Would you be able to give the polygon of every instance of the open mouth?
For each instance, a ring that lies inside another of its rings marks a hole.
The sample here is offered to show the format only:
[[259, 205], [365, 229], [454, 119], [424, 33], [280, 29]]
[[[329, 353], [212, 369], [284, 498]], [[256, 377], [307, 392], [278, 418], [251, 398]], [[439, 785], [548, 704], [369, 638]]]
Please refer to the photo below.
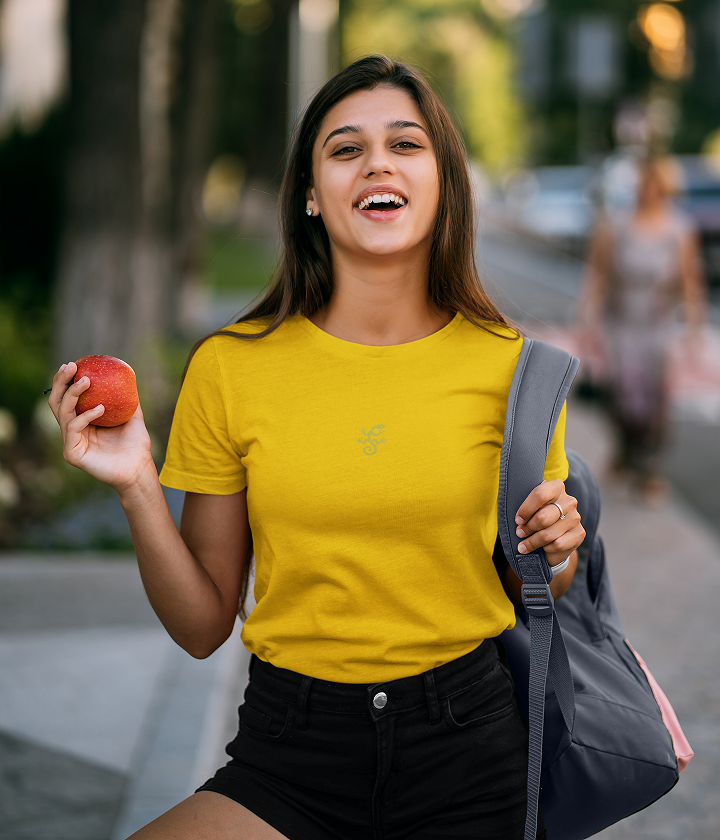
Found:
[[398, 207], [403, 205], [397, 205], [391, 202], [381, 202], [377, 203], [373, 203], [368, 209], [383, 211], [386, 211], [398, 209]]
[[406, 205], [406, 200], [402, 197], [394, 194], [383, 193], [368, 196], [357, 205], [357, 210], [368, 210], [385, 212], [395, 210]]

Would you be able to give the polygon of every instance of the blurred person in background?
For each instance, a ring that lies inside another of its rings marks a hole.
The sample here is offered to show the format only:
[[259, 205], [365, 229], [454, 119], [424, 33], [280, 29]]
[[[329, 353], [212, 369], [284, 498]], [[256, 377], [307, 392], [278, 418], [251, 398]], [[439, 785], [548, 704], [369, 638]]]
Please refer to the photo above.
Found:
[[[75, 406], [88, 381], [72, 382], [77, 366], [64, 364], [55, 376], [49, 402], [62, 428], [66, 460], [116, 488], [130, 523], [143, 581], [151, 603], [170, 635], [193, 656], [206, 657], [229, 638], [249, 572], [249, 548], [255, 546], [255, 607], [245, 622], [242, 640], [253, 655], [238, 735], [226, 748], [232, 760], [196, 793], [134, 835], [134, 840], [310, 840], [378, 836], [520, 840], [525, 834], [528, 740], [498, 636], [515, 621], [512, 599], [519, 597], [519, 581], [496, 555], [499, 464], [508, 391], [523, 341], [482, 290], [474, 261], [472, 194], [464, 148], [446, 110], [417, 73], [380, 55], [357, 60], [325, 85], [307, 108], [290, 156], [280, 198], [284, 249], [275, 283], [255, 309], [197, 344], [186, 371], [161, 479], [186, 493], [179, 533], [165, 505], [140, 408], [127, 424], [113, 429], [90, 426], [103, 407], [76, 415]], [[546, 460], [545, 478], [517, 511], [521, 554], [545, 546], [555, 598], [568, 590], [584, 535], [576, 500], [565, 492], [564, 408]]]
[[668, 489], [660, 471], [660, 458], [667, 428], [669, 411], [668, 366], [677, 301], [682, 300], [687, 328], [687, 357], [691, 362], [699, 357], [705, 300], [698, 235], [691, 219], [675, 206], [672, 199], [679, 186], [679, 169], [670, 157], [647, 158], [641, 165], [636, 205], [631, 213], [600, 217], [591, 241], [586, 276], [579, 306], [579, 336], [583, 355], [604, 359], [610, 408], [617, 432], [618, 446], [613, 466], [616, 473], [628, 472], [639, 484], [643, 497], [650, 502], [662, 499]]

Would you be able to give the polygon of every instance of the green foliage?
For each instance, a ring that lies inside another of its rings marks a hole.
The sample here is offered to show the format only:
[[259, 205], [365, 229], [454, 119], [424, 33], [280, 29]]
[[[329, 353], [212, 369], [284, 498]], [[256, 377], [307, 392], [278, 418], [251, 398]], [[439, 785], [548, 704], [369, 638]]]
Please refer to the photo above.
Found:
[[267, 285], [276, 265], [277, 257], [269, 251], [263, 240], [242, 235], [227, 229], [210, 230], [206, 238], [204, 261], [204, 275], [210, 288], [219, 291], [260, 289]]
[[380, 0], [345, 0], [342, 27], [342, 55], [346, 64], [365, 54], [380, 52], [405, 61], [429, 74], [431, 82], [455, 114], [471, 155], [492, 172], [499, 173], [518, 164], [524, 155], [526, 139], [522, 109], [515, 85], [515, 64], [511, 28], [491, 18], [478, 0], [398, 0], [390, 4]]
[[0, 390], [3, 406], [11, 411], [21, 428], [30, 422], [37, 400], [41, 397], [43, 389], [49, 386], [51, 377], [50, 373], [49, 354], [51, 327], [49, 307], [41, 301], [37, 301], [32, 293], [34, 285], [29, 278], [26, 283], [21, 275], [0, 298]]
[[21, 428], [29, 423], [35, 403], [44, 388], [49, 385], [48, 374], [52, 368], [49, 357], [51, 336], [50, 309], [51, 287], [60, 216], [58, 199], [64, 129], [64, 112], [57, 109], [48, 116], [36, 132], [28, 134], [16, 129], [0, 141], [0, 316], [0, 402], [13, 413]]

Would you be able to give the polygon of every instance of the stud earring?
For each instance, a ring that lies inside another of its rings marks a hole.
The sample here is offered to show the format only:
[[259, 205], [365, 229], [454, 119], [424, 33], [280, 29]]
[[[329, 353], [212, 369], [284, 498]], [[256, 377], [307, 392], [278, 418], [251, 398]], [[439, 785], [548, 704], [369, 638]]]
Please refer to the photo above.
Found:
[[306, 212], [308, 216], [312, 216], [313, 215], [313, 211], [311, 209], [307, 209]]

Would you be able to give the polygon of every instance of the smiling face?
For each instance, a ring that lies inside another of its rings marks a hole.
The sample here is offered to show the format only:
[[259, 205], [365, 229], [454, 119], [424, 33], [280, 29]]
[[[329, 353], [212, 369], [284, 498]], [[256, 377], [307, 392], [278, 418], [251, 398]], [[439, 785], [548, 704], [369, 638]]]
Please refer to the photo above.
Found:
[[321, 215], [328, 233], [334, 257], [385, 257], [428, 253], [438, 205], [439, 187], [436, 158], [420, 111], [410, 95], [397, 87], [382, 86], [371, 90], [353, 93], [335, 105], [325, 116], [313, 148], [313, 178], [307, 193], [309, 207]]

